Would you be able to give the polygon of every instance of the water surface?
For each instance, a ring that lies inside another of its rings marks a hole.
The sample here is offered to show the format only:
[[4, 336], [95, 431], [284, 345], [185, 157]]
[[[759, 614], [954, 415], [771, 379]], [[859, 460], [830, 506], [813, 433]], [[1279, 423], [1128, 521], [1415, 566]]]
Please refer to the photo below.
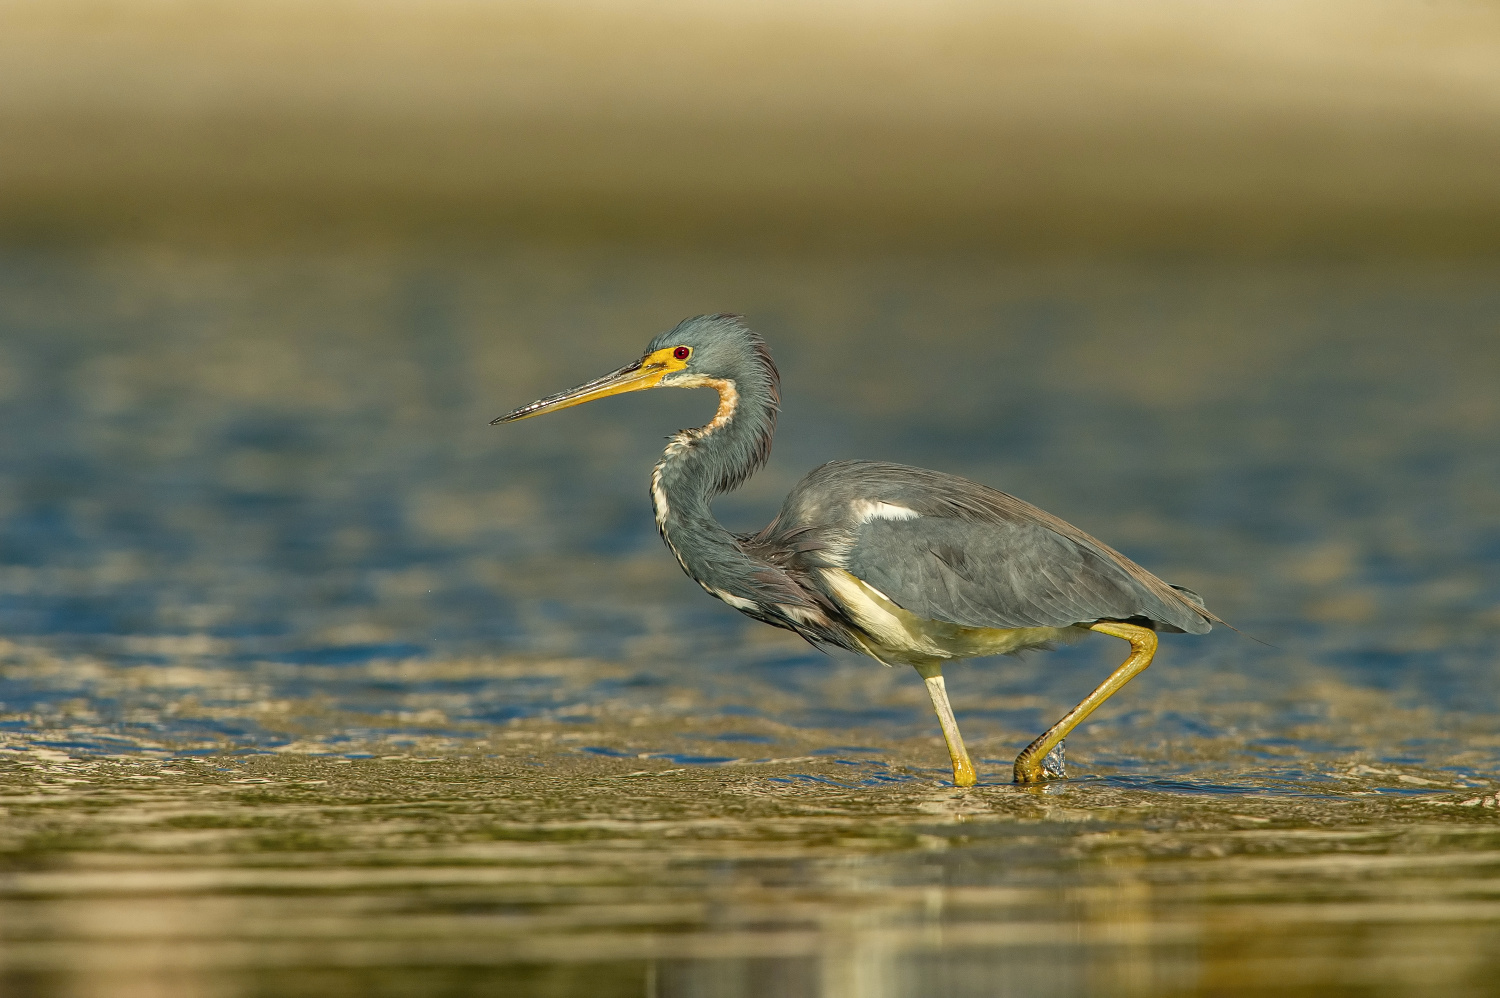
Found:
[[[1500, 968], [1500, 611], [1500, 285], [1480, 266], [1025, 265], [951, 258], [759, 258], [595, 250], [213, 252], [138, 248], [0, 257], [0, 777], [0, 973], [11, 991], [45, 994], [589, 994], [593, 995], [1490, 994]], [[739, 310], [770, 339], [785, 376], [782, 426], [770, 468], [715, 508], [736, 529], [760, 526], [803, 471], [834, 457], [890, 458], [963, 474], [1037, 502], [1195, 591], [1244, 632], [1166, 638], [1157, 663], [1068, 740], [1073, 781], [1025, 790], [1006, 783], [1014, 754], [1120, 661], [1121, 643], [1098, 638], [1045, 655], [953, 665], [948, 683], [983, 784], [957, 791], [919, 680], [743, 620], [683, 577], [655, 535], [644, 482], [665, 435], [712, 413], [705, 392], [635, 394], [515, 426], [488, 427], [489, 417], [632, 360], [651, 336], [689, 313]]]

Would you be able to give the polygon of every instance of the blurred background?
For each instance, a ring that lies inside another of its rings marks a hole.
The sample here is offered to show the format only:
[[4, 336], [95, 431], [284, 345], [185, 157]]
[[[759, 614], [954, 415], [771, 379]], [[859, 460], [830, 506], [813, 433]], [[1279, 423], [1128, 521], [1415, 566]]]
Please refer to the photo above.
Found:
[[1500, 154], [1500, 16], [1490, 3], [1392, 1], [1222, 5], [1188, 2], [944, 3], [512, 2], [461, 0], [300, 3], [151, 0], [20, 1], [5, 5], [0, 77], [0, 232], [21, 243], [180, 236], [213, 241], [433, 238], [466, 240], [627, 241], [658, 246], [997, 251], [1029, 257], [1054, 253], [1402, 256], [1495, 253], [1500, 205], [1493, 169]]
[[[421, 993], [799, 995], [1025, 994], [1482, 993], [1500, 967], [1500, 873], [1492, 853], [1500, 748], [1500, 7], [1478, 2], [1067, 3], [387, 0], [17, 0], [0, 5], [0, 761], [0, 984], [16, 993], [184, 995]], [[831, 458], [891, 459], [961, 474], [1038, 503], [1183, 586], [1244, 632], [1166, 639], [1158, 663], [1069, 740], [1074, 781], [1031, 797], [1006, 785], [1013, 755], [1120, 661], [1115, 641], [950, 668], [948, 685], [987, 786], [956, 795], [920, 682], [742, 619], [684, 578], [655, 533], [645, 483], [666, 435], [712, 414], [703, 392], [633, 394], [518, 426], [488, 427], [493, 415], [621, 366], [685, 315], [737, 311], [769, 340], [783, 373], [784, 409], [771, 465], [715, 509], [732, 529], [758, 529], [802, 473]]]

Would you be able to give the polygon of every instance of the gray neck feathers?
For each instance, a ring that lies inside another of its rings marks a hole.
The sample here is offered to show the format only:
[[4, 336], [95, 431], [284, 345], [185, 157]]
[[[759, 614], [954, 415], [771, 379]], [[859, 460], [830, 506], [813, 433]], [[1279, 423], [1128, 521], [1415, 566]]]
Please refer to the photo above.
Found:
[[699, 384], [718, 388], [722, 402], [713, 421], [702, 427], [679, 432], [672, 439], [652, 474], [651, 494], [660, 533], [686, 572], [706, 587], [748, 597], [754, 594], [742, 591], [753, 564], [736, 543], [733, 535], [715, 520], [709, 507], [713, 496], [738, 487], [767, 461], [774, 431], [778, 396], [775, 368], [760, 351], [743, 368], [722, 379], [702, 379]]

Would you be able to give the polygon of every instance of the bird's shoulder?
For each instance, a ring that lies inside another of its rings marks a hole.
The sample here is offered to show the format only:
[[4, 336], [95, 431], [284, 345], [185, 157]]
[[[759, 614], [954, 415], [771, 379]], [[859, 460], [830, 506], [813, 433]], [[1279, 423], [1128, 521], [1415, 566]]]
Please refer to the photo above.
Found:
[[843, 460], [830, 462], [812, 470], [788, 493], [776, 521], [782, 529], [821, 528], [855, 529], [873, 519], [953, 519], [982, 522], [1030, 522], [1065, 534], [1074, 528], [1034, 506], [1008, 494], [955, 475], [889, 462]]

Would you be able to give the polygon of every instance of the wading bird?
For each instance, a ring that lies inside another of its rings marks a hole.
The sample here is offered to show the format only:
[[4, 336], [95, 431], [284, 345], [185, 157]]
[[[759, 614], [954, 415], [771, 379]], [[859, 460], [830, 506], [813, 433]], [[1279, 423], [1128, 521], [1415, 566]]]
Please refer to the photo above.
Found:
[[756, 534], [733, 534], [716, 521], [709, 508], [713, 496], [736, 488], [767, 461], [779, 402], [779, 376], [765, 342], [735, 315], [693, 317], [654, 339], [641, 359], [594, 381], [521, 407], [492, 423], [516, 421], [620, 393], [659, 387], [715, 388], [720, 399], [712, 421], [674, 435], [651, 476], [650, 491], [659, 533], [686, 573], [711, 595], [755, 619], [795, 632], [816, 646], [833, 645], [891, 664], [913, 665], [925, 681], [950, 754], [956, 786], [972, 786], [977, 779], [948, 700], [941, 670], [944, 661], [1041, 648], [1096, 632], [1129, 641], [1131, 654], [1099, 687], [1020, 753], [1013, 766], [1016, 783], [1034, 783], [1065, 775], [1061, 747], [1067, 734], [1153, 660], [1158, 631], [1206, 633], [1217, 620], [1196, 593], [1168, 584], [1076, 527], [1012, 496], [952, 475], [890, 463], [837, 460], [813, 470], [794, 487], [773, 522]]

